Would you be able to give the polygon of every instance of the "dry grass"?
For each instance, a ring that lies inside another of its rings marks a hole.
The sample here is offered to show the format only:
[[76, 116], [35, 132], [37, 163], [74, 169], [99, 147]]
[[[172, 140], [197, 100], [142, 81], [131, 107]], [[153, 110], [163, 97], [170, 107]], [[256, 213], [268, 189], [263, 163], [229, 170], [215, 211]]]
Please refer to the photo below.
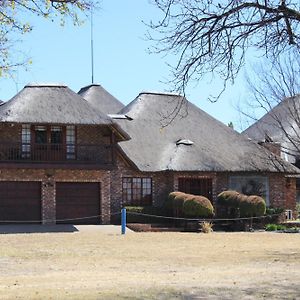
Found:
[[13, 234], [0, 236], [0, 299], [149, 299], [297, 299], [300, 294], [300, 234], [252, 233], [213, 233], [208, 235], [191, 233], [139, 233], [122, 236], [114, 234], [102, 234], [98, 232], [80, 232], [74, 233]]

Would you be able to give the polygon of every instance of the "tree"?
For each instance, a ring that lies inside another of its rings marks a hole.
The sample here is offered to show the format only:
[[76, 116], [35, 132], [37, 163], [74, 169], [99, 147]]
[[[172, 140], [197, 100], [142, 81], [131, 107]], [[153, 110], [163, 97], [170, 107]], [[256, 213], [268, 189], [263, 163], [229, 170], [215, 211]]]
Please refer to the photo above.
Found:
[[[271, 66], [267, 64], [261, 65], [253, 69], [253, 72], [247, 76], [247, 80], [249, 88], [249, 93], [248, 100], [237, 108], [243, 116], [252, 123], [256, 122], [244, 131], [245, 134], [256, 141], [265, 142], [269, 144], [276, 143], [280, 143], [283, 156], [292, 163], [298, 163], [300, 156], [300, 56], [296, 56], [290, 54], [273, 61]], [[259, 110], [264, 116], [258, 120], [255, 113]]]
[[93, 5], [93, 0], [2, 0], [0, 6], [0, 77], [11, 73], [16, 67], [26, 64], [26, 60], [16, 59], [13, 55], [16, 40], [12, 37], [18, 34], [22, 35], [28, 33], [33, 29], [31, 24], [27, 21], [30, 15], [40, 16], [46, 19], [54, 20], [56, 18], [60, 18], [61, 24], [63, 25], [66, 18], [69, 17], [73, 22], [75, 26], [81, 24], [81, 19], [79, 16], [80, 13], [90, 10]]
[[227, 83], [233, 82], [244, 63], [247, 49], [252, 47], [263, 51], [265, 57], [275, 58], [292, 48], [296, 49], [299, 56], [300, 46], [300, 7], [299, 0], [250, 0], [246, 1], [236, 0], [226, 0], [222, 1], [212, 0], [154, 0], [155, 5], [162, 11], [163, 17], [159, 22], [149, 24], [151, 31], [150, 39], [157, 42], [154, 52], [158, 53], [165, 52], [172, 52], [180, 56], [176, 65], [173, 69], [172, 81], [174, 85], [174, 89], [184, 94], [186, 86], [193, 79], [199, 82], [205, 74], [217, 73], [224, 82], [224, 90]]

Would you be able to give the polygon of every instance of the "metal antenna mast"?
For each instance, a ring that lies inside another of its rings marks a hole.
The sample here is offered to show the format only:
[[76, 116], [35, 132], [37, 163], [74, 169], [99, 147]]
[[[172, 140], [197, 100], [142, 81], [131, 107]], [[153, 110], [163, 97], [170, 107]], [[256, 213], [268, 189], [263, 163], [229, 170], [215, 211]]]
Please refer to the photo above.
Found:
[[91, 71], [92, 75], [91, 73], [92, 85], [94, 82], [94, 53], [93, 36], [93, 5], [92, 3], [91, 10], [91, 33], [90, 31], [91, 37]]

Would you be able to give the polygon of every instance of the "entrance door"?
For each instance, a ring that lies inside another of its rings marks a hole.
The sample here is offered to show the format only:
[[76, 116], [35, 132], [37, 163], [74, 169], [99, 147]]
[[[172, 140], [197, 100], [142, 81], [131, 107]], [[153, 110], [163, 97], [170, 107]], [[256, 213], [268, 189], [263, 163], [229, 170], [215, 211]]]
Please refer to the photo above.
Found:
[[210, 200], [212, 200], [212, 179], [210, 178], [179, 178], [178, 187], [179, 191], [190, 194], [197, 195], [201, 195], [209, 199]]
[[41, 125], [37, 126], [34, 126], [33, 133], [34, 152], [33, 155], [34, 160], [47, 161], [57, 161], [65, 159], [64, 142], [63, 133], [63, 128], [60, 126], [50, 126]]

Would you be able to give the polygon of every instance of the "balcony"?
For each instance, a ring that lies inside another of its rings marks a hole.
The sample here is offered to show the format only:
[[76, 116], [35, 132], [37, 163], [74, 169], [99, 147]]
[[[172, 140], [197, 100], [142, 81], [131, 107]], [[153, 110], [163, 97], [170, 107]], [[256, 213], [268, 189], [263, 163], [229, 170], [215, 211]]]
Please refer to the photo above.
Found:
[[10, 143], [0, 143], [0, 163], [14, 163], [37, 164], [47, 164], [51, 166], [58, 164], [74, 165], [75, 164], [88, 166], [89, 165], [113, 165], [113, 145], [85, 145], [81, 144], [73, 145], [51, 144], [32, 144]]

